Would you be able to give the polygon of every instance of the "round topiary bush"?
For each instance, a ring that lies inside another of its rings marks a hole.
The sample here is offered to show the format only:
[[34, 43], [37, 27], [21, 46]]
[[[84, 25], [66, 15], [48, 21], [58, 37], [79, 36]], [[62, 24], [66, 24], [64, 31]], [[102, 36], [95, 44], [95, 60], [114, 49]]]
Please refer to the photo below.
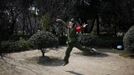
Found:
[[42, 31], [40, 31], [36, 33], [32, 36], [30, 36], [32, 37], [28, 40], [31, 45], [34, 49], [40, 49], [42, 52], [44, 57], [44, 55], [45, 51], [42, 49], [47, 48], [57, 47], [58, 45], [58, 38], [52, 34], [53, 33]]
[[130, 28], [126, 33], [124, 36], [123, 41], [125, 49], [125, 53], [134, 54], [134, 26], [130, 27]]

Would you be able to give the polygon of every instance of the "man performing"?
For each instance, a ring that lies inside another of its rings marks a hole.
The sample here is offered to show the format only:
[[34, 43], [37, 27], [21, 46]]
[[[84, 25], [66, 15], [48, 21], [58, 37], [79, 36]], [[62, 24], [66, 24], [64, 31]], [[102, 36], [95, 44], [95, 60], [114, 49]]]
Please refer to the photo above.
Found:
[[69, 24], [68, 23], [69, 27], [68, 25], [68, 31], [67, 35], [68, 41], [67, 39], [68, 43], [68, 47], [65, 53], [64, 62], [65, 62], [64, 65], [67, 65], [69, 63], [69, 59], [71, 51], [72, 51], [73, 47], [75, 47], [82, 51], [84, 51], [90, 53], [94, 53], [95, 51], [91, 48], [90, 48], [83, 46], [78, 42], [77, 41], [77, 37], [76, 28], [76, 24], [72, 21], [74, 21], [73, 18]]
[[[77, 41], [77, 37], [76, 28], [76, 24], [74, 23], [74, 19], [71, 19], [71, 20], [68, 25], [67, 28], [68, 29], [67, 34], [67, 41], [68, 47], [65, 53], [64, 62], [65, 62], [64, 65], [67, 65], [69, 63], [69, 59], [71, 51], [72, 51], [73, 47], [75, 47], [82, 51], [89, 53], [93, 53], [96, 51], [94, 49], [83, 46], [78, 42]], [[63, 20], [59, 19], [56, 21], [64, 22], [65, 25], [65, 22]]]

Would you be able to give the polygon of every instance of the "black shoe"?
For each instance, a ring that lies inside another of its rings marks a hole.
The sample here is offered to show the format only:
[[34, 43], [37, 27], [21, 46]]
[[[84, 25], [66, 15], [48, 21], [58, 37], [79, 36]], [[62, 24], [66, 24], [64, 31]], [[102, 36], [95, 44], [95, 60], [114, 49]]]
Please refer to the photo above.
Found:
[[68, 61], [64, 61], [64, 65], [63, 66], [67, 65], [69, 62]]

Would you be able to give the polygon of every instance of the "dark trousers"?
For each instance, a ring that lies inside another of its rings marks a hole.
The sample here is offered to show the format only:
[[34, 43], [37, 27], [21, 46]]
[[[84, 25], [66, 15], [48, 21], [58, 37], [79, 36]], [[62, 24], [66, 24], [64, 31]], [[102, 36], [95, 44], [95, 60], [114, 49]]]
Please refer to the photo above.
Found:
[[68, 61], [70, 56], [71, 50], [72, 52], [73, 47], [75, 47], [82, 51], [89, 52], [91, 52], [91, 48], [86, 47], [81, 45], [80, 43], [76, 42], [72, 42], [68, 44], [68, 47], [65, 53], [64, 61], [68, 63]]

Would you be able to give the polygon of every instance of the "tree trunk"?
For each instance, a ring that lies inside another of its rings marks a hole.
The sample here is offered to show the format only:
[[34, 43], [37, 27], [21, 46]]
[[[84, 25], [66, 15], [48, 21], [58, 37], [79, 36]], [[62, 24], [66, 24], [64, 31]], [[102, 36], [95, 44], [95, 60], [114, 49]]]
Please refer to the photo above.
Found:
[[100, 30], [99, 23], [100, 25], [99, 20], [99, 16], [97, 14], [96, 18], [97, 28], [97, 35], [101, 34], [100, 33]]
[[96, 21], [97, 21], [96, 17], [95, 17], [92, 24], [92, 28], [91, 31], [92, 29], [91, 33], [93, 34], [97, 34], [97, 26]]
[[117, 32], [117, 28], [115, 24], [114, 26], [114, 34], [117, 38], [117, 33], [116, 35]]
[[44, 58], [45, 54], [45, 50], [43, 49], [41, 49], [42, 55]]
[[94, 18], [91, 24], [92, 25], [90, 30], [91, 32], [92, 33], [94, 29], [95, 18]]
[[28, 19], [30, 27], [31, 28], [28, 28], [30, 35], [34, 34], [33, 33], [33, 28], [31, 23], [30, 14], [28, 15]]
[[25, 23], [25, 21], [26, 23], [25, 18], [26, 20], [25, 15], [23, 15], [23, 28], [22, 26], [23, 36], [25, 33], [25, 25], [26, 27]]

